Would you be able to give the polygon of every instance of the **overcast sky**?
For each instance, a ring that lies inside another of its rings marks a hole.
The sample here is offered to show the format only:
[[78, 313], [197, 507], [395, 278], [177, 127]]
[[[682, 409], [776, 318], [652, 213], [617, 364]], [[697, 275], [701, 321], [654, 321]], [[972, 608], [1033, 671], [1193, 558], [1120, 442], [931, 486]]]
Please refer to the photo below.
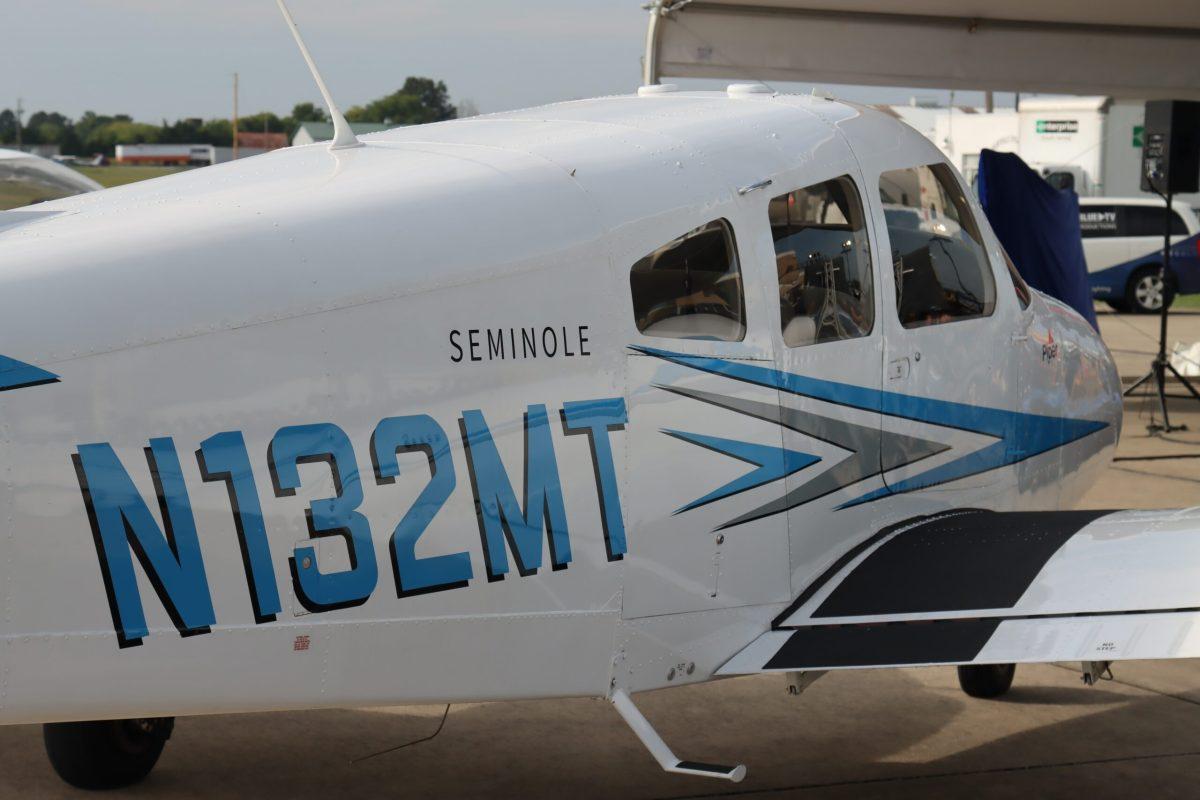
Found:
[[[284, 114], [298, 101], [320, 98], [272, 0], [0, 0], [0, 108], [13, 107], [20, 96], [27, 111], [54, 110], [75, 117], [88, 109], [103, 113], [127, 113], [142, 121], [231, 115], [231, 73], [240, 72], [242, 113], [269, 110]], [[409, 74], [445, 80], [455, 100], [471, 99], [481, 111], [496, 111], [567, 99], [632, 91], [639, 83], [646, 17], [637, 0], [349, 0], [289, 0], [290, 7], [338, 103], [345, 108], [395, 91]], [[894, 89], [851, 89], [838, 87], [838, 95], [862, 101], [903, 102], [914, 92]], [[922, 96], [946, 94], [921, 91]]]

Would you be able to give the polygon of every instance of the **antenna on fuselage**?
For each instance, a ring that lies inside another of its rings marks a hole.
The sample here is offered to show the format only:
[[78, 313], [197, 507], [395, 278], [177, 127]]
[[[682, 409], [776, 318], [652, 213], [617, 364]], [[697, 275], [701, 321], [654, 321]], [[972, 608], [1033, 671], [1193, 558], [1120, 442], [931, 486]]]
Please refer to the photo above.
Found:
[[299, 30], [283, 0], [275, 0], [309, 68], [323, 98], [334, 126], [334, 137], [329, 147], [330, 150], [346, 149], [363, 146], [336, 105], [301, 35]]

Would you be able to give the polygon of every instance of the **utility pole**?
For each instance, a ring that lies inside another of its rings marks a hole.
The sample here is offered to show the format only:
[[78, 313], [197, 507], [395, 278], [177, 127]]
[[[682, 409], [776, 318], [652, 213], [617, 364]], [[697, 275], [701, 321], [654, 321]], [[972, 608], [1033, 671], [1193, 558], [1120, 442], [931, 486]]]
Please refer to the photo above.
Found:
[[15, 113], [16, 119], [16, 150], [22, 150], [22, 118], [24, 110], [22, 106], [22, 98], [18, 98], [17, 101]]
[[239, 75], [235, 72], [233, 78], [233, 136], [232, 141], [233, 159], [237, 160], [239, 156], [239, 111], [238, 107], [239, 99]]

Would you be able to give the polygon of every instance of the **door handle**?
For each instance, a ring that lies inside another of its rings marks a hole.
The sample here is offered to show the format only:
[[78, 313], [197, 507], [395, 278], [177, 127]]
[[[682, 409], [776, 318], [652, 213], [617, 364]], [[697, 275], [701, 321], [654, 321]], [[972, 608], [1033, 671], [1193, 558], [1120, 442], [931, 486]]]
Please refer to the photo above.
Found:
[[890, 361], [888, 368], [888, 376], [889, 380], [899, 380], [906, 379], [910, 373], [910, 359], [906, 357]]

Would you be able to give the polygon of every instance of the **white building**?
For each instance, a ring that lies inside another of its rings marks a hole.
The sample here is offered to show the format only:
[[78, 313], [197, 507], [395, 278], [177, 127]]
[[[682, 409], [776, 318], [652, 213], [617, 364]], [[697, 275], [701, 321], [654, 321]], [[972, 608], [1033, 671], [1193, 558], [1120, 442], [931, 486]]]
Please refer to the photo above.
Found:
[[[930, 108], [918, 106], [890, 106], [885, 108], [930, 138], [973, 184], [978, 171], [979, 153], [984, 149], [1015, 153], [1058, 186], [1069, 186], [1083, 196], [1141, 196], [1140, 179], [1144, 102], [1097, 97], [1041, 97], [1021, 98], [1018, 109], [1003, 109], [988, 113], [972, 108]], [[1194, 206], [1200, 206], [1200, 195], [1189, 195], [1178, 198]]]
[[[334, 133], [334, 126], [330, 123], [322, 123], [306, 122], [301, 125], [292, 139], [292, 146], [298, 146], [307, 145], [319, 142], [332, 141]], [[350, 123], [353, 132], [357, 135], [380, 132], [396, 126], [373, 123]]]
[[961, 106], [945, 107], [922, 104], [915, 100], [908, 105], [880, 106], [881, 109], [896, 116], [934, 142], [973, 184], [978, 168], [979, 155], [984, 148], [1002, 152], [1017, 152], [1019, 144], [1018, 115], [1016, 109], [1000, 109], [990, 113], [978, 108]]

